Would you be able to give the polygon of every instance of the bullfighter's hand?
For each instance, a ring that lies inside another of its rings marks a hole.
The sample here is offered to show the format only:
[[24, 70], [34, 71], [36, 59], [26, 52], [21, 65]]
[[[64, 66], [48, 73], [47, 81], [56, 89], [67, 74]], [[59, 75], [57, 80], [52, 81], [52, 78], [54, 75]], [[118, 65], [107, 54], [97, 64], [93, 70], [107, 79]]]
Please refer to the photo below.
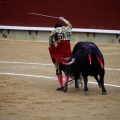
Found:
[[63, 21], [64, 17], [58, 17], [60, 18], [58, 19]]

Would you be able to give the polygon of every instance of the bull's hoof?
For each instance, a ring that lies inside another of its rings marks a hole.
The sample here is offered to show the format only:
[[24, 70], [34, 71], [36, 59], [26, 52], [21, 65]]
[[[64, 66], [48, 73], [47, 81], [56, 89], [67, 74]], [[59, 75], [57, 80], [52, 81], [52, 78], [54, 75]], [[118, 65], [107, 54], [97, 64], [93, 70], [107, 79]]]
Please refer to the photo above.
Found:
[[77, 86], [76, 84], [75, 89], [77, 89], [78, 91], [79, 87], [78, 84]]
[[84, 94], [87, 95], [88, 93], [88, 91], [84, 91]]
[[66, 82], [64, 86], [63, 92], [67, 92], [68, 90], [68, 83]]
[[102, 88], [102, 85], [101, 84], [97, 85], [100, 87], [98, 88]]
[[75, 87], [76, 90], [79, 90], [79, 86], [78, 88]]
[[107, 95], [107, 92], [102, 92], [102, 95]]

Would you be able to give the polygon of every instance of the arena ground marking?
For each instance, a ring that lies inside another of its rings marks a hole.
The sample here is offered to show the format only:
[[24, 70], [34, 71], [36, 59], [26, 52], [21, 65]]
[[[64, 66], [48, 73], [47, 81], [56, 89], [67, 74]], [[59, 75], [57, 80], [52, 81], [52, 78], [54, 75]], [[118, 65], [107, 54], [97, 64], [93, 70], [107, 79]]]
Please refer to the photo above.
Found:
[[[53, 64], [47, 64], [37, 63], [25, 62], [12, 62], [4, 61], [0, 61], [0, 63], [9, 64], [20, 64], [33, 65], [38, 65], [49, 66], [53, 66]], [[111, 70], [120, 71], [120, 69], [118, 68], [105, 68], [105, 70]]]
[[106, 53], [103, 55], [116, 55], [120, 54], [119, 52], [115, 52], [111, 53]]
[[53, 66], [53, 64], [47, 64], [37, 63], [25, 62], [12, 62], [4, 61], [0, 61], [0, 63], [11, 64], [20, 64], [33, 65], [41, 65], [45, 66], [43, 65], [47, 66], [48, 65], [49, 66]]
[[110, 68], [105, 68], [105, 70], [113, 70], [120, 71], [120, 69]]
[[[54, 77], [44, 76], [34, 75], [26, 74], [22, 74], [10, 73], [6, 73], [0, 72], [1, 75], [8, 75], [17, 76], [30, 77], [42, 78], [47, 79], [56, 80], [58, 79]], [[116, 87], [120, 87], [119, 85], [105, 84], [103, 85], [107, 86]], [[99, 84], [96, 82], [87, 82], [93, 84]]]

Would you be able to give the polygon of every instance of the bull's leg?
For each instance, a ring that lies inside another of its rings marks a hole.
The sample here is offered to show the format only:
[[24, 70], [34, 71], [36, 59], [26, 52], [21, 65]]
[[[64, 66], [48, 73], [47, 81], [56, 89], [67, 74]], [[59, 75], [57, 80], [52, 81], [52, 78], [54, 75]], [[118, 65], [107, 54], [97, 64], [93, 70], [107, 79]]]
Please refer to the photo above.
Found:
[[105, 73], [101, 72], [100, 77], [100, 81], [102, 88], [102, 95], [106, 95], [106, 90], [104, 84], [104, 74]]
[[74, 77], [75, 81], [75, 88], [78, 89], [79, 89], [78, 80], [78, 76], [76, 76]]
[[83, 75], [84, 83], [84, 93], [87, 94], [88, 92], [88, 86], [87, 88], [88, 79], [86, 75]]
[[100, 80], [99, 80], [97, 75], [95, 75], [94, 78], [95, 78], [97, 82], [99, 87], [102, 88]]

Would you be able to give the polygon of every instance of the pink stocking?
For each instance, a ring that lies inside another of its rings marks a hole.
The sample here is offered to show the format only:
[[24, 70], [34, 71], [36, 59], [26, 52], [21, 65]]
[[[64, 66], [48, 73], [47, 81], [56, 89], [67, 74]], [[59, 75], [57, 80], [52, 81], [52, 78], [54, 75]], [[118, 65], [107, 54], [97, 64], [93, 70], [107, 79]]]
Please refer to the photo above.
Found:
[[58, 75], [57, 76], [59, 83], [59, 88], [63, 87], [63, 84], [62, 75], [60, 74]]
[[66, 76], [65, 74], [65, 83], [68, 83], [69, 77], [70, 76]]

